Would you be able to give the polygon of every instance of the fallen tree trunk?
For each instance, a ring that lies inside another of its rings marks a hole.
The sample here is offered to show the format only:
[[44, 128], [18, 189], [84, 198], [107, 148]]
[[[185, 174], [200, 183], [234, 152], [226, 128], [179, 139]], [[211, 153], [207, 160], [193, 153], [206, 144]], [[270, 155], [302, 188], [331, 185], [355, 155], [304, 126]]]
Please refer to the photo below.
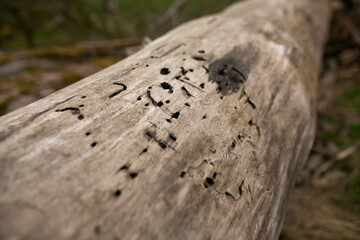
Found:
[[183, 25], [155, 41], [143, 50], [113, 66], [23, 108], [0, 118], [0, 238], [11, 239], [277, 239], [280, 231], [289, 193], [298, 172], [307, 157], [314, 139], [317, 74], [321, 64], [322, 48], [326, 35], [329, 14], [326, 0], [272, 0], [254, 0], [236, 4], [219, 14], [206, 17]]

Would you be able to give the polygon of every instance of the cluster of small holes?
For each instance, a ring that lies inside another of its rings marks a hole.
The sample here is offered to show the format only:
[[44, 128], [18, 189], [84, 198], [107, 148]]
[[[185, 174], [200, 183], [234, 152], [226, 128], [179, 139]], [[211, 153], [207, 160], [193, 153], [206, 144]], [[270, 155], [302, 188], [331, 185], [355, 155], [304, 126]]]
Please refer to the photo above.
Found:
[[[206, 177], [203, 184], [206, 189], [214, 185], [217, 174], [215, 171], [211, 177]], [[168, 90], [171, 94], [173, 91], [173, 87], [168, 83], [164, 82], [160, 84], [164, 90]], [[116, 96], [122, 91], [126, 90], [126, 86], [122, 84], [115, 84], [123, 86], [123, 89], [119, 90], [108, 97]], [[160, 74], [167, 75], [171, 73], [168, 68], [163, 68], [160, 70]], [[184, 76], [189, 72], [195, 71], [191, 68], [186, 70], [182, 66], [181, 72]], [[197, 61], [206, 61], [205, 57], [199, 56], [193, 56], [192, 58]], [[164, 149], [167, 148], [167, 144], [163, 142], [158, 140], [157, 142], [160, 147]], [[131, 171], [128, 176], [132, 179], [135, 179], [139, 174]], [[178, 119], [180, 115], [180, 111], [172, 113], [171, 118]], [[122, 192], [119, 188], [114, 193], [115, 197], [119, 197]], [[174, 142], [178, 139], [173, 135], [169, 133], [169, 139]], [[181, 88], [188, 96], [192, 96], [190, 92], [183, 86]], [[155, 102], [157, 107], [162, 107], [164, 103], [161, 101]], [[179, 176], [183, 179], [186, 175], [186, 171], [182, 171]], [[255, 104], [248, 99], [247, 101], [254, 109], [256, 108]], [[128, 170], [128, 166], [123, 165], [119, 170]], [[205, 87], [205, 83], [202, 83], [198, 86], [202, 89], [206, 88]], [[237, 142], [233, 141], [231, 145], [232, 148], [235, 148]], [[242, 195], [242, 183], [239, 187], [239, 194]], [[91, 147], [95, 147], [98, 143], [96, 142], [91, 143]], [[148, 151], [148, 147], [144, 149], [143, 148], [142, 153], [146, 153]], [[78, 117], [79, 120], [83, 119], [84, 117], [81, 113]], [[203, 54], [206, 52], [203, 50], [199, 50], [198, 53]], [[141, 96], [138, 96], [137, 101], [143, 100]], [[208, 118], [206, 114], [201, 117], [204, 119]], [[190, 103], [185, 103], [185, 106], [190, 107]], [[250, 120], [248, 125], [253, 125], [252, 120]], [[208, 74], [208, 69], [204, 66], [202, 66], [206, 71]], [[92, 133], [86, 132], [85, 136], [88, 136]], [[176, 76], [176, 79], [180, 80], [181, 76]], [[166, 100], [165, 103], [168, 104], [170, 103], [170, 100]], [[167, 122], [171, 123], [171, 119], [166, 119]], [[78, 106], [80, 107], [84, 107], [84, 103]], [[145, 103], [145, 106], [149, 106], [149, 103]], [[240, 141], [241, 137], [239, 134], [238, 138]], [[187, 77], [185, 77], [186, 80], [191, 80]], [[86, 96], [82, 96], [81, 98], [86, 98]], [[150, 65], [146, 64], [146, 68]], [[223, 99], [222, 95], [219, 99]], [[153, 88], [150, 85], [149, 89]], [[152, 55], [151, 58], [155, 58]], [[139, 63], [135, 64], [139, 66]], [[229, 194], [227, 191], [225, 194]], [[185, 57], [183, 60], [186, 61]], [[236, 109], [238, 107], [233, 107]], [[182, 54], [186, 54], [185, 52]]]

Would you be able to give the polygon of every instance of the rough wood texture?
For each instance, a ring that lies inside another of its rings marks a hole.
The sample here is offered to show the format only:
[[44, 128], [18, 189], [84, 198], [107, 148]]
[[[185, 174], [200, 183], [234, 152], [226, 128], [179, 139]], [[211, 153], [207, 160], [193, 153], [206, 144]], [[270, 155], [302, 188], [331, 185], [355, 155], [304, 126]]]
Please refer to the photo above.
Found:
[[234, 5], [218, 15], [209, 16], [183, 25], [163, 36], [141, 51], [111, 67], [21, 109], [0, 118], [0, 239], [274, 239], [278, 238], [290, 189], [310, 150], [314, 137], [317, 74], [321, 63], [322, 47], [326, 34], [329, 14], [326, 0], [254, 0]]

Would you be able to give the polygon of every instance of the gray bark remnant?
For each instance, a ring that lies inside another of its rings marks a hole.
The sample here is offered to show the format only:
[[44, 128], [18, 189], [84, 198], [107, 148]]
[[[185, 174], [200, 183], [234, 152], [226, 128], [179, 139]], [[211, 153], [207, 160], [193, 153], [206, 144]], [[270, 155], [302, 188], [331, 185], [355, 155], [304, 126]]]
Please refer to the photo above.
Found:
[[270, 239], [276, 239], [279, 234], [290, 190], [301, 167], [307, 157], [314, 139], [317, 74], [321, 64], [322, 48], [326, 35], [330, 15], [326, 0], [255, 0], [233, 5], [221, 13], [186, 23], [153, 42], [140, 52], [102, 71], [34, 103], [0, 118], [0, 239]]

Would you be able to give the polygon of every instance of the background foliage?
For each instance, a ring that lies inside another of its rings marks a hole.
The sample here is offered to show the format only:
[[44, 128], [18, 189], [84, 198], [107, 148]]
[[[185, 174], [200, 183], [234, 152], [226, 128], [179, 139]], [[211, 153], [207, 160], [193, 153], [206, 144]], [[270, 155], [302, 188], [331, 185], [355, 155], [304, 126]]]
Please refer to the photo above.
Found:
[[140, 37], [148, 35], [152, 38], [162, 34], [180, 23], [199, 16], [216, 12], [236, 1], [234, 0], [193, 0], [183, 1], [184, 3], [169, 20], [154, 29], [152, 24], [176, 1], [166, 0], [71, 0], [2, 0], [0, 3], [0, 48], [10, 49], [39, 46], [68, 45], [78, 41], [91, 40], [113, 39], [127, 37]]

